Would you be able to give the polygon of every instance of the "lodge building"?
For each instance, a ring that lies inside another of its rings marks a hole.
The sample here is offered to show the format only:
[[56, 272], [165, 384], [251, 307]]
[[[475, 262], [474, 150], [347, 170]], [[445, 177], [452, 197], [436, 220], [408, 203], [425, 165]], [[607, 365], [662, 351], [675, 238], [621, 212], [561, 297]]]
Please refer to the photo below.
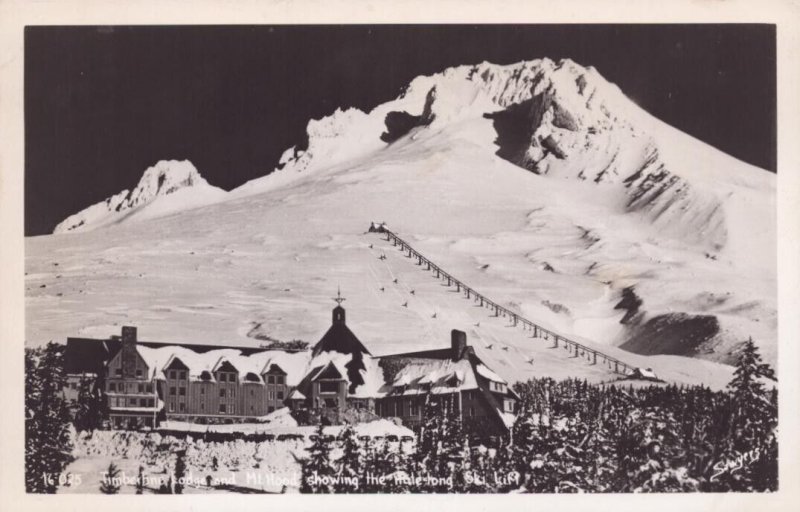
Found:
[[258, 420], [283, 407], [289, 406], [297, 418], [314, 422], [343, 423], [355, 415], [401, 419], [404, 425], [414, 428], [421, 426], [426, 406], [448, 407], [448, 413], [460, 415], [465, 425], [481, 433], [504, 434], [513, 426], [517, 396], [503, 379], [486, 366], [468, 344], [464, 331], [452, 330], [449, 348], [373, 357], [364, 345], [347, 326], [341, 297], [337, 297], [330, 327], [311, 351], [266, 350], [253, 347], [233, 347], [146, 342], [138, 341], [136, 327], [124, 326], [120, 335], [104, 340], [68, 338], [65, 359], [68, 382], [91, 375], [107, 396], [111, 426], [120, 429], [153, 428], [165, 419], [207, 423], [229, 423]]

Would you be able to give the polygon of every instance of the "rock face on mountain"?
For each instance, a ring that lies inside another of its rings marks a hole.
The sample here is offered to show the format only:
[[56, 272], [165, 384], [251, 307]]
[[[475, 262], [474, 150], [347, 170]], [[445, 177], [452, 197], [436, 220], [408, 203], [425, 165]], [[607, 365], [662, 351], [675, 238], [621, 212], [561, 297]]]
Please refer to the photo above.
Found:
[[69, 217], [56, 226], [54, 234], [85, 231], [135, 218], [139, 220], [156, 217], [216, 202], [224, 197], [225, 191], [209, 184], [200, 174], [190, 161], [161, 161], [146, 170], [134, 190], [124, 190]]
[[[318, 287], [334, 273], [353, 304], [362, 304], [370, 323], [361, 328], [376, 343], [426, 339], [442, 325], [457, 329], [466, 311], [433, 310], [436, 298], [398, 308], [388, 293], [374, 293], [384, 285], [374, 258], [362, 259], [363, 240], [358, 238], [369, 220], [382, 220], [432, 258], [504, 305], [565, 334], [639, 354], [733, 362], [741, 344], [752, 335], [769, 363], [777, 359], [775, 176], [728, 156], [650, 116], [593, 69], [565, 60], [540, 59], [504, 66], [487, 63], [458, 67], [414, 79], [399, 97], [365, 112], [350, 108], [308, 123], [307, 140], [285, 151], [274, 171], [226, 194], [172, 161], [148, 170], [135, 190], [122, 192], [65, 220], [56, 232], [79, 231], [158, 216], [158, 241], [151, 245], [189, 245], [193, 256], [191, 268], [207, 272], [202, 294], [168, 305], [213, 312], [213, 321], [198, 324], [198, 337], [219, 330], [219, 338], [255, 321], [291, 340], [313, 324], [295, 311], [309, 312], [308, 299], [324, 295]], [[87, 244], [102, 252], [111, 237], [151, 237], [144, 222], [76, 241], [75, 255]], [[247, 312], [249, 296], [261, 297], [271, 289], [296, 294], [274, 303], [275, 318]], [[183, 265], [160, 277], [178, 287]], [[36, 239], [30, 250], [46, 254], [53, 243]], [[166, 335], [173, 328], [156, 315]], [[152, 255], [141, 253], [142, 266]], [[67, 253], [69, 241], [58, 241]]]

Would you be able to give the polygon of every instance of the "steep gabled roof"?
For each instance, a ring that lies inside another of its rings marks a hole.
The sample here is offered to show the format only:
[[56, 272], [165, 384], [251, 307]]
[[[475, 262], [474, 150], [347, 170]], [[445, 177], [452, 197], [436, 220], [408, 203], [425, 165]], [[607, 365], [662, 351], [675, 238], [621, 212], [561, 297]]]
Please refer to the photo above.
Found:
[[66, 349], [64, 355], [64, 365], [65, 373], [70, 374], [77, 374], [92, 373], [98, 375], [102, 374], [105, 370], [105, 366], [117, 352], [121, 345], [119, 340], [102, 340], [83, 338], [67, 338]]
[[315, 356], [322, 352], [336, 352], [350, 354], [357, 352], [365, 353], [372, 355], [345, 324], [334, 324], [328, 330], [313, 349], [313, 355]]
[[312, 376], [311, 380], [314, 381], [321, 379], [343, 379], [344, 377], [342, 373], [337, 369], [335, 364], [331, 361], [325, 366], [315, 374]]

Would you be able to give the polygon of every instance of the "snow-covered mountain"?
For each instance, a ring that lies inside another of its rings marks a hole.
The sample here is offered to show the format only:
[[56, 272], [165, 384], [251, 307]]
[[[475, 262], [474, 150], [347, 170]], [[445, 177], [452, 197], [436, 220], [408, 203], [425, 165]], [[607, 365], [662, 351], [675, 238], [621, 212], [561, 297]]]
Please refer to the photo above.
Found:
[[[648, 115], [593, 69], [568, 61], [542, 59], [505, 66], [486, 63], [457, 67], [412, 81], [401, 96], [366, 113], [351, 108], [308, 123], [308, 142], [285, 151], [274, 173], [242, 185], [210, 205], [159, 219], [158, 223], [125, 223], [73, 237], [39, 237], [28, 240], [29, 342], [75, 333], [115, 333], [120, 322], [136, 323], [152, 339], [252, 342], [257, 338], [317, 340], [327, 326], [331, 292], [339, 284], [348, 298], [350, 317], [373, 354], [443, 346], [452, 328], [465, 330], [480, 356], [508, 380], [534, 375], [601, 377], [598, 371], [563, 361], [544, 345], [493, 320], [445, 288], [378, 239], [362, 234], [371, 220], [382, 221], [447, 270], [491, 298], [552, 329], [686, 382], [724, 382], [725, 367], [710, 362], [731, 363], [741, 342], [753, 336], [768, 362], [776, 361], [775, 176], [730, 157]], [[52, 268], [55, 250], [61, 266]], [[59, 293], [75, 302], [54, 299]]]
[[58, 234], [90, 230], [124, 221], [149, 219], [217, 202], [225, 197], [226, 191], [210, 185], [200, 174], [190, 161], [159, 161], [159, 162], [146, 170], [135, 188], [131, 191], [126, 189], [67, 218], [56, 226], [53, 234]]

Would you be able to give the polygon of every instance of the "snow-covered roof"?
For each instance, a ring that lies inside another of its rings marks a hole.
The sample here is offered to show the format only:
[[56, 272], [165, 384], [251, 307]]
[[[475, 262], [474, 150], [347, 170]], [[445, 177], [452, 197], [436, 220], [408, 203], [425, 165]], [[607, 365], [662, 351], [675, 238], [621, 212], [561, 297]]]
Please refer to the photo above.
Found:
[[[357, 386], [354, 392], [348, 395], [357, 398], [365, 398], [376, 397], [381, 394], [380, 390], [384, 386], [383, 371], [378, 364], [379, 360], [368, 356], [364, 356], [361, 362], [365, 368], [359, 370], [360, 376], [364, 383]], [[353, 359], [352, 355], [333, 351], [320, 353], [312, 358], [308, 365], [308, 372], [316, 369], [315, 374], [311, 376], [311, 381], [331, 363], [341, 375], [346, 378], [349, 376], [348, 365]]]
[[305, 400], [307, 397], [301, 392], [297, 389], [294, 389], [289, 395], [286, 399], [294, 400], [298, 399], [301, 400]]
[[480, 375], [488, 380], [499, 383], [506, 384], [508, 383], [485, 365], [482, 363], [480, 363], [475, 366], [476, 370]]
[[213, 373], [224, 361], [229, 363], [243, 376], [252, 372], [263, 383], [262, 375], [268, 371], [271, 365], [278, 365], [287, 375], [287, 385], [296, 386], [304, 375], [310, 356], [309, 352], [289, 352], [274, 350], [267, 350], [249, 355], [244, 355], [239, 349], [220, 349], [199, 353], [185, 347], [173, 345], [156, 348], [145, 347], [140, 345], [137, 349], [149, 368], [151, 373], [148, 377], [158, 379], [166, 379], [163, 371], [173, 360], [178, 359], [189, 369], [189, 380], [200, 381], [202, 372], [208, 372], [213, 380]]
[[443, 359], [433, 358], [414, 357], [405, 359], [405, 365], [396, 375], [393, 383], [383, 386], [383, 395], [416, 395], [430, 393], [436, 394], [451, 393], [458, 390], [469, 390], [478, 388], [477, 379], [468, 358], [457, 361], [447, 358]]

